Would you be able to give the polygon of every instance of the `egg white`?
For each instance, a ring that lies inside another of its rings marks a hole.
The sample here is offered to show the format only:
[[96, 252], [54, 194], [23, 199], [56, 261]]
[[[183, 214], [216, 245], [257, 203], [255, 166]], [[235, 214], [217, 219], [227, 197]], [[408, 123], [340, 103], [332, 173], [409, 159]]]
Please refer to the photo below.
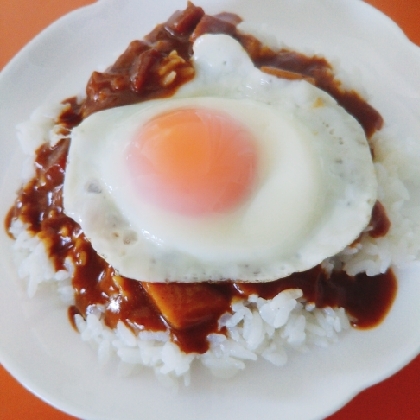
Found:
[[[236, 41], [225, 35], [203, 35], [194, 44], [195, 78], [178, 90], [174, 97], [99, 112], [89, 117], [73, 130], [64, 187], [65, 212], [79, 223], [95, 249], [122, 275], [140, 280], [161, 282], [166, 281], [188, 282], [213, 280], [272, 281], [297, 271], [308, 269], [340, 251], [357, 237], [370, 220], [372, 206], [376, 200], [377, 186], [371, 155], [363, 130], [354, 118], [350, 116], [328, 95], [303, 80], [297, 81], [280, 80], [257, 70], [246, 53]], [[243, 204], [229, 213], [195, 218], [174, 214], [149, 203], [132, 191], [123, 153], [137, 128], [162, 111], [183, 108], [197, 107], [221, 110], [242, 122], [258, 140], [259, 159], [256, 188]]]

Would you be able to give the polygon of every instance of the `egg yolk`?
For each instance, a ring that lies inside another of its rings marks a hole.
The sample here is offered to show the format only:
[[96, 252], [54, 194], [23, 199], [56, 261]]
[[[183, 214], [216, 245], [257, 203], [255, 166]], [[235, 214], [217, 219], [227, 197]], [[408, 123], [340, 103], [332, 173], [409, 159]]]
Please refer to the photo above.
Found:
[[167, 210], [190, 215], [198, 215], [228, 211], [241, 203], [251, 191], [255, 180], [257, 159], [256, 144], [252, 135], [244, 125], [225, 113], [215, 110], [199, 109], [180, 109], [163, 113], [151, 119], [138, 130], [127, 151], [127, 166], [136, 189], [142, 197]]

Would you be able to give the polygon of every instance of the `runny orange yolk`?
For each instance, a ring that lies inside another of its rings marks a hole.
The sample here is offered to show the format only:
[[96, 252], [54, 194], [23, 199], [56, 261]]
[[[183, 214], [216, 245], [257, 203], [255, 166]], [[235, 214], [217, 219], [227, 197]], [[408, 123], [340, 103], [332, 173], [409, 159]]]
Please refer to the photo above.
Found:
[[198, 215], [225, 212], [241, 204], [250, 192], [255, 181], [257, 158], [256, 144], [252, 135], [244, 125], [223, 112], [204, 108], [180, 109], [163, 113], [151, 119], [138, 130], [127, 151], [127, 162], [130, 175], [139, 193], [146, 199], [166, 210], [188, 215]]

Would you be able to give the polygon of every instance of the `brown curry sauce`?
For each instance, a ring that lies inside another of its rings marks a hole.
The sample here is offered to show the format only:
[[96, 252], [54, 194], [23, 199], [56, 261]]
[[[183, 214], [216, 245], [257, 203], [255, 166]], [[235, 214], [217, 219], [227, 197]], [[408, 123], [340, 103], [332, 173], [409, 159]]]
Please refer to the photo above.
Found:
[[[343, 271], [336, 271], [328, 276], [319, 266], [270, 283], [244, 283], [236, 282], [185, 284], [176, 283], [168, 284], [145, 283], [119, 276], [94, 250], [77, 223], [65, 215], [62, 202], [62, 194], [70, 131], [86, 117], [97, 111], [160, 97], [171, 97], [177, 88], [195, 76], [191, 61], [193, 40], [203, 33], [226, 33], [237, 39], [247, 51], [254, 63], [265, 72], [292, 79], [304, 78], [332, 95], [363, 126], [368, 140], [383, 124], [382, 117], [354, 91], [345, 91], [335, 79], [331, 66], [324, 58], [307, 56], [284, 49], [276, 51], [264, 46], [252, 36], [240, 34], [235, 27], [241, 18], [227, 12], [213, 17], [205, 15], [202, 9], [189, 3], [186, 10], [177, 12], [165, 23], [159, 25], [142, 41], [133, 41], [116, 62], [103, 73], [94, 72], [87, 85], [85, 99], [79, 104], [74, 97], [63, 101], [69, 106], [61, 114], [57, 122], [63, 125], [62, 138], [55, 146], [43, 145], [36, 152], [36, 176], [18, 192], [18, 197], [5, 220], [5, 226], [8, 232], [13, 220], [19, 218], [29, 226], [29, 231], [43, 239], [56, 270], [65, 268], [66, 258], [70, 257], [75, 266], [72, 282], [74, 291], [75, 305], [69, 308], [69, 317], [74, 326], [74, 314], [80, 314], [84, 317], [98, 307], [103, 313], [105, 324], [113, 329], [120, 320], [135, 332], [143, 330], [162, 331], [169, 330], [172, 339], [185, 352], [205, 353], [208, 349], [207, 334], [217, 332], [225, 332], [218, 327], [219, 316], [230, 311], [232, 301], [255, 294], [268, 300], [285, 289], [302, 289], [305, 301], [314, 303], [316, 307], [343, 307], [350, 316], [355, 327], [364, 328], [377, 326], [387, 314], [396, 295], [397, 281], [391, 269], [380, 275], [370, 277], [364, 274], [349, 276]], [[383, 207], [379, 201], [373, 208], [370, 231], [364, 233], [376, 238], [386, 235], [391, 225]]]

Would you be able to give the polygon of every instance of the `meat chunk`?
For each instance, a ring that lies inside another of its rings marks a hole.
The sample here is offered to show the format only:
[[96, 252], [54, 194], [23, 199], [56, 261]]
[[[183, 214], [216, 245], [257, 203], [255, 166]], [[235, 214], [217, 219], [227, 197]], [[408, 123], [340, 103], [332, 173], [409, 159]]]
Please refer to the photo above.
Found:
[[143, 283], [143, 287], [148, 293], [162, 315], [170, 326], [177, 329], [184, 329], [193, 327], [197, 325], [211, 321], [215, 316], [217, 320], [220, 315], [228, 311], [230, 307], [230, 297], [219, 288], [207, 283], [182, 284], [178, 283]]

